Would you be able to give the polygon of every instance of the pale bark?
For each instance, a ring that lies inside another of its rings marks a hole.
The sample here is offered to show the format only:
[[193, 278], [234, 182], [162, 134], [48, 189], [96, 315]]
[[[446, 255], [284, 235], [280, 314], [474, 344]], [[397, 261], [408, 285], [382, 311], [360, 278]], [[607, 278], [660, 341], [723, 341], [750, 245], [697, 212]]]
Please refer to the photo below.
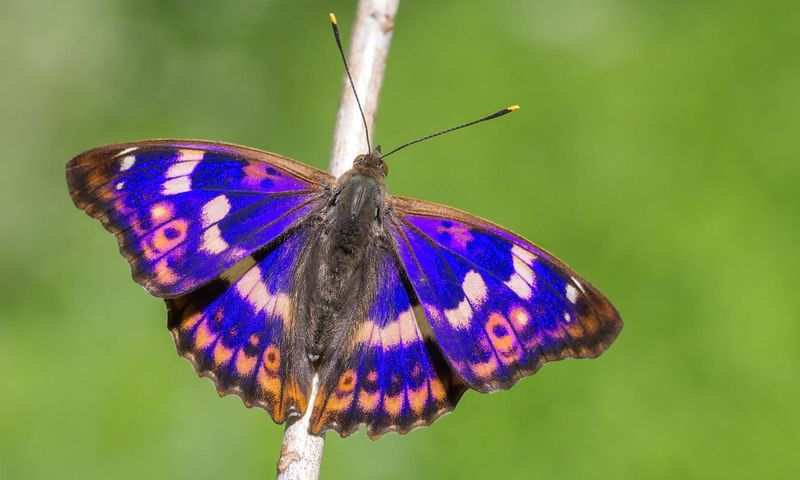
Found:
[[[399, 0], [360, 0], [352, 32], [349, 38], [350, 48], [347, 56], [354, 84], [360, 98], [370, 133], [374, 130], [379, 98]], [[277, 479], [282, 480], [314, 480], [319, 478], [325, 436], [316, 436], [308, 433], [309, 423], [317, 390], [317, 379], [315, 375], [314, 384], [305, 415], [288, 421], [277, 466]], [[345, 75], [329, 164], [329, 172], [338, 177], [350, 168], [356, 155], [368, 152], [364, 128], [353, 93]]]

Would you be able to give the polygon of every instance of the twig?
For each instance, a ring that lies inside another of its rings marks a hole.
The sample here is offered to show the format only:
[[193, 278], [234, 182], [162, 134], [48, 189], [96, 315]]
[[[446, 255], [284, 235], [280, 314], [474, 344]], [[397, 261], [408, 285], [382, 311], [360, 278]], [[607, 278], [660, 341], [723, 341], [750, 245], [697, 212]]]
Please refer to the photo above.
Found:
[[[348, 59], [353, 80], [360, 97], [369, 130], [374, 130], [379, 94], [381, 88], [399, 0], [360, 0], [351, 36]], [[318, 377], [314, 376], [312, 391], [305, 414], [299, 419], [290, 420], [287, 424], [277, 468], [277, 479], [282, 480], [314, 480], [319, 478], [325, 436], [315, 436], [308, 433], [309, 422], [317, 390]], [[362, 122], [354, 96], [345, 78], [335, 127], [333, 144], [329, 164], [329, 172], [338, 177], [350, 168], [356, 155], [368, 152]]]
[[318, 479], [324, 444], [324, 436], [316, 436], [308, 433], [309, 424], [314, 401], [316, 396], [318, 379], [315, 374], [312, 384], [312, 390], [305, 414], [299, 419], [289, 420], [284, 434], [280, 455], [277, 466], [277, 479], [282, 480], [305, 480]]
[[[361, 100], [369, 130], [373, 132], [383, 78], [399, 0], [360, 0], [351, 38], [348, 59], [355, 86]], [[361, 153], [368, 153], [362, 122], [355, 99], [345, 76], [342, 88], [341, 100], [335, 127], [333, 145], [330, 158], [329, 171], [337, 177], [349, 169], [355, 156]]]

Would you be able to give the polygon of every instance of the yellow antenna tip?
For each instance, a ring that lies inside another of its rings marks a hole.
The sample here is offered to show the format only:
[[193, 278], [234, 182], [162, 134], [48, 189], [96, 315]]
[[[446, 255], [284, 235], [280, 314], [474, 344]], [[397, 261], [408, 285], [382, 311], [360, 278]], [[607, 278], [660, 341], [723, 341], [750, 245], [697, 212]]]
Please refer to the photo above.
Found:
[[337, 25], [337, 21], [336, 17], [333, 13], [329, 13], [330, 22], [335, 25]]
[[520, 109], [519, 105], [515, 105], [517, 104], [507, 107], [507, 110], [510, 112], [512, 112]]

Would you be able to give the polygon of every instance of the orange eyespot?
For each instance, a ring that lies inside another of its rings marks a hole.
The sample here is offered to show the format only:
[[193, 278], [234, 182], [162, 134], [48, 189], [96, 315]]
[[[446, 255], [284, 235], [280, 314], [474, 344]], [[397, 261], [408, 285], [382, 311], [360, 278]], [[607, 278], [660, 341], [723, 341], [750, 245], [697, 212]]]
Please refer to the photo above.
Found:
[[385, 178], [386, 177], [388, 176], [388, 165], [384, 162], [381, 161], [381, 162], [380, 166]]

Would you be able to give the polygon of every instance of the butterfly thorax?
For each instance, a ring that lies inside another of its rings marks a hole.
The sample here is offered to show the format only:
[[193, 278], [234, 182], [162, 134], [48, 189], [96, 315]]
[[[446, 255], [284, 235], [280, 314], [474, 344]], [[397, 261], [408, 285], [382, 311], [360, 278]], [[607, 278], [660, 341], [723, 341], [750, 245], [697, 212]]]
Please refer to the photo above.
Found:
[[368, 315], [368, 307], [375, 290], [375, 259], [381, 247], [380, 239], [384, 236], [382, 217], [386, 198], [386, 191], [383, 173], [370, 164], [357, 164], [340, 178], [332, 192], [330, 200], [321, 213], [321, 218], [325, 227], [316, 247], [309, 252], [308, 273], [315, 279], [306, 284], [304, 297], [309, 299], [312, 306], [307, 312], [311, 335], [308, 343], [309, 357], [323, 364], [334, 348], [340, 347], [356, 324]]

